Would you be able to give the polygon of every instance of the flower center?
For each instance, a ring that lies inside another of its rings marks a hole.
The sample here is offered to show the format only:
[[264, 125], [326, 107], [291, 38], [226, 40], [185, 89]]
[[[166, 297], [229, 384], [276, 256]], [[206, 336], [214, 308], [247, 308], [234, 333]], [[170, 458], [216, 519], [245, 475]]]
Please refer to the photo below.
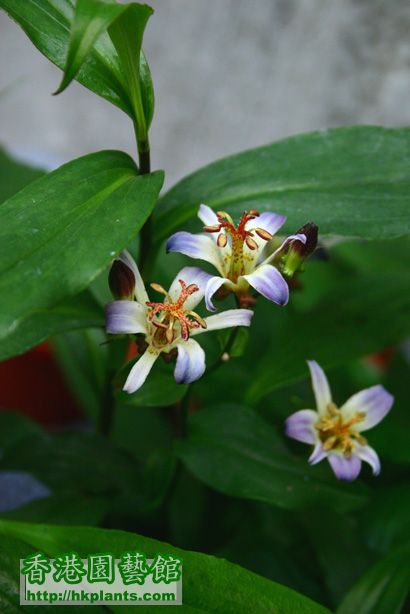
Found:
[[187, 285], [182, 279], [177, 280], [181, 286], [181, 292], [175, 303], [170, 297], [163, 287], [156, 283], [152, 283], [151, 287], [158, 292], [166, 296], [166, 302], [147, 302], [146, 304], [149, 308], [148, 320], [152, 322], [153, 328], [151, 338], [155, 347], [161, 348], [174, 342], [179, 335], [185, 340], [189, 340], [190, 330], [202, 327], [205, 329], [207, 325], [203, 318], [193, 311], [184, 309], [183, 306], [188, 297], [199, 290], [198, 286], [194, 284]]
[[361, 445], [366, 445], [367, 441], [360, 433], [354, 430], [354, 425], [362, 422], [365, 417], [365, 412], [358, 412], [349, 419], [344, 421], [341, 411], [333, 403], [329, 403], [326, 409], [326, 414], [322, 416], [315, 426], [317, 430], [324, 449], [326, 451], [336, 450], [342, 452], [346, 458], [350, 458], [353, 450], [355, 441]]
[[205, 226], [204, 231], [210, 233], [219, 233], [217, 239], [217, 244], [220, 248], [224, 248], [227, 244], [229, 235], [231, 242], [231, 256], [229, 268], [227, 276], [230, 280], [236, 283], [239, 276], [245, 274], [245, 260], [247, 256], [244, 252], [244, 246], [246, 245], [250, 251], [258, 250], [258, 244], [253, 237], [255, 232], [262, 240], [269, 241], [273, 236], [263, 228], [255, 228], [251, 230], [246, 230], [246, 224], [260, 215], [258, 211], [254, 210], [250, 210], [243, 213], [238, 226], [235, 225], [230, 215], [225, 212], [217, 212], [218, 224], [211, 226]]

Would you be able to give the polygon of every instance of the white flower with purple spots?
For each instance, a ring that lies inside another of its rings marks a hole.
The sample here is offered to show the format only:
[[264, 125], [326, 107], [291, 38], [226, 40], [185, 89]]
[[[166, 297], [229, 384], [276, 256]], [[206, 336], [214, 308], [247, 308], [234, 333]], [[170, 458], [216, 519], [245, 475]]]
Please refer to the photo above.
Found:
[[393, 396], [380, 385], [376, 385], [358, 392], [351, 397], [339, 408], [333, 403], [329, 385], [325, 374], [319, 365], [314, 361], [307, 361], [311, 374], [312, 384], [316, 400], [317, 410], [308, 409], [300, 410], [289, 417], [286, 421], [286, 434], [297, 440], [314, 446], [313, 451], [309, 459], [309, 464], [315, 464], [327, 458], [337, 478], [350, 481], [356, 479], [360, 473], [362, 460], [366, 462], [371, 466], [374, 475], [378, 475], [380, 471], [380, 462], [376, 451], [368, 445], [367, 440], [362, 436], [362, 432], [371, 428], [377, 424], [384, 418], [391, 408], [394, 400]]
[[209, 262], [217, 269], [219, 276], [214, 276], [209, 279], [205, 292], [205, 302], [209, 310], [216, 311], [211, 298], [220, 289], [235, 293], [239, 299], [247, 296], [251, 287], [268, 299], [280, 305], [285, 305], [289, 298], [289, 290], [286, 281], [273, 263], [291, 241], [307, 242], [304, 234], [291, 235], [271, 254], [265, 247], [286, 220], [286, 216], [268, 212], [259, 213], [254, 210], [244, 212], [238, 225], [235, 225], [230, 215], [224, 212], [215, 213], [212, 209], [201, 204], [197, 215], [204, 224], [204, 234], [193, 234], [183, 231], [177, 232], [168, 239], [167, 252], [177, 252]]
[[177, 383], [190, 383], [200, 378], [205, 370], [205, 355], [203, 349], [192, 337], [203, 332], [233, 327], [250, 325], [253, 312], [247, 309], [234, 309], [203, 318], [194, 311], [204, 296], [205, 286], [211, 276], [197, 267], [185, 267], [177, 275], [168, 292], [157, 284], [151, 284], [152, 288], [164, 296], [163, 302], [151, 302], [136, 264], [127, 252], [123, 252], [117, 259], [131, 270], [135, 279], [134, 296], [135, 300], [116, 300], [106, 306], [106, 329], [109, 334], [140, 334], [144, 335], [147, 346], [145, 351], [132, 368], [123, 388], [127, 393], [133, 393], [143, 385], [153, 365], [161, 353], [168, 353], [175, 349], [177, 354], [174, 376]]

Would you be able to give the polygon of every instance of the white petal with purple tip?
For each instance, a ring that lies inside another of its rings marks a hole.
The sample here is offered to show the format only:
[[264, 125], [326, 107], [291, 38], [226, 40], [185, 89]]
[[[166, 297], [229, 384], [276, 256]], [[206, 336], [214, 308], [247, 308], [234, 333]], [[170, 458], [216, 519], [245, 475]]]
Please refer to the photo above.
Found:
[[205, 302], [206, 306], [209, 311], [216, 311], [216, 308], [213, 303], [212, 298], [219, 288], [225, 284], [228, 286], [233, 286], [234, 284], [229, 279], [215, 276], [210, 278], [207, 283], [205, 293]]
[[215, 242], [209, 235], [188, 233], [184, 231], [180, 231], [171, 236], [167, 241], [166, 248], [166, 252], [176, 252], [181, 253], [190, 257], [206, 261], [213, 265], [223, 275], [223, 263], [220, 251]]
[[253, 316], [253, 311], [246, 309], [232, 309], [204, 318], [207, 325], [207, 329], [200, 328], [191, 330], [191, 336], [197, 335], [209, 331], [240, 326], [250, 326], [251, 320]]
[[138, 302], [144, 305], [149, 299], [140, 273], [137, 265], [131, 255], [127, 250], [123, 250], [120, 254], [118, 258], [131, 269], [134, 275], [135, 279], [135, 296]]
[[202, 348], [196, 341], [190, 339], [187, 341], [182, 341], [177, 344], [178, 354], [174, 375], [176, 382], [180, 384], [188, 384], [194, 382], [202, 376], [205, 370], [205, 354]]
[[274, 266], [265, 264], [258, 267], [253, 273], [242, 276], [251, 286], [266, 298], [280, 305], [286, 305], [289, 298], [289, 290], [286, 282], [279, 271]]
[[318, 413], [309, 409], [305, 409], [297, 412], [288, 417], [285, 424], [286, 435], [292, 438], [305, 443], [312, 444], [316, 443], [318, 438], [317, 432], [314, 427], [315, 424], [318, 420]]
[[341, 411], [344, 418], [347, 419], [359, 412], [364, 412], [366, 416], [363, 421], [355, 425], [355, 429], [360, 432], [371, 428], [380, 422], [390, 410], [395, 398], [380, 385], [376, 385], [361, 391], [355, 394], [341, 407]]
[[124, 391], [131, 394], [139, 389], [143, 385], [155, 362], [159, 355], [159, 353], [150, 348], [148, 348], [138, 361], [135, 363], [130, 372], [123, 388]]
[[328, 406], [332, 399], [329, 384], [326, 376], [324, 372], [317, 362], [308, 360], [307, 363], [310, 370], [312, 381], [312, 386], [314, 391], [318, 412], [321, 414], [325, 413]]
[[365, 445], [367, 446], [356, 446], [355, 452], [360, 459], [370, 465], [372, 469], [373, 475], [377, 476], [380, 472], [381, 468], [380, 460], [375, 450], [371, 446]]
[[329, 453], [328, 458], [329, 462], [336, 476], [340, 480], [351, 481], [356, 479], [360, 473], [361, 467], [361, 461], [359, 457], [354, 454], [349, 458], [346, 458], [343, 454], [339, 454]]
[[200, 302], [204, 296], [206, 287], [208, 282], [212, 276], [198, 267], [184, 267], [176, 276], [173, 281], [169, 290], [169, 296], [174, 303], [180, 295], [182, 289], [179, 280], [183, 280], [187, 286], [194, 284], [198, 286], [198, 290], [189, 296], [184, 303], [183, 308], [185, 310], [193, 310]]
[[108, 333], [115, 334], [124, 334], [147, 333], [147, 324], [146, 309], [140, 304], [134, 301], [126, 300], [119, 300], [110, 303], [105, 307], [106, 315], [106, 329]]
[[304, 244], [306, 243], [307, 239], [305, 234], [294, 234], [296, 235], [291, 235], [287, 237], [279, 247], [270, 255], [266, 258], [262, 264], [266, 264], [270, 262], [283, 250], [284, 250], [291, 241], [299, 241], [303, 243]]
[[256, 228], [261, 228], [273, 235], [281, 228], [287, 219], [285, 215], [278, 214], [268, 211], [262, 213], [257, 217], [247, 222], [245, 226], [245, 230], [252, 230]]

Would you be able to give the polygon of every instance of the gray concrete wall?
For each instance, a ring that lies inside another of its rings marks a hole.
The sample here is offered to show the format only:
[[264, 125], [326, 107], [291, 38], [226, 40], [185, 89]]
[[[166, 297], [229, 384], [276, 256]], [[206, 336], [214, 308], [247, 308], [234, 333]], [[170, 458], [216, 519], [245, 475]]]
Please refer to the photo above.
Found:
[[[151, 137], [154, 168], [166, 168], [168, 185], [198, 167], [216, 158], [302, 131], [354, 123], [372, 123], [396, 126], [410, 124], [410, 3], [406, 0], [190, 0], [153, 0], [155, 14], [148, 25], [144, 45], [153, 75], [156, 91], [156, 108]], [[120, 148], [134, 154], [133, 132], [128, 117], [76, 83], [58, 98], [50, 95], [59, 82], [60, 72], [37, 52], [19, 28], [2, 13], [0, 20], [0, 93], [1, 141], [20, 155], [41, 160], [53, 166], [87, 152], [105, 148]]]

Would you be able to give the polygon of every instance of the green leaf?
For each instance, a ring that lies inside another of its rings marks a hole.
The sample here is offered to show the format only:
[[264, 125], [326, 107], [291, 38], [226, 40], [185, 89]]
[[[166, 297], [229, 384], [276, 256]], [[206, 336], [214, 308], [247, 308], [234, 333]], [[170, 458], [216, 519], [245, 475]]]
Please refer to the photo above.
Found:
[[8, 411], [2, 410], [0, 413], [0, 442], [1, 456], [7, 451], [25, 439], [35, 436], [40, 436], [42, 433], [42, 429], [36, 424], [23, 415], [13, 411]]
[[9, 335], [3, 341], [0, 348], [0, 361], [25, 352], [53, 335], [67, 331], [91, 327], [100, 327], [104, 325], [104, 314], [89, 292], [83, 292], [75, 297], [68, 299], [56, 306], [49, 309], [34, 312], [19, 322]]
[[109, 506], [109, 501], [101, 497], [87, 497], [77, 494], [74, 498], [72, 494], [53, 494], [53, 495], [32, 501], [14, 510], [1, 513], [1, 518], [5, 520], [16, 520], [30, 522], [55, 524], [78, 525], [96, 526], [101, 523], [106, 513]]
[[[77, 551], [81, 557], [94, 552], [108, 551], [118, 555], [125, 550], [136, 549], [143, 551], [150, 558], [159, 552], [173, 554], [183, 559], [183, 604], [207, 612], [217, 611], [226, 612], [234, 612], [238, 614], [276, 612], [283, 614], [323, 614], [328, 613], [327, 609], [290, 589], [263, 578], [225, 560], [199, 553], [181, 550], [165, 543], [136, 534], [113, 530], [79, 527], [61, 527], [46, 525], [33, 525], [8, 521], [0, 521], [0, 533], [8, 538], [15, 538], [51, 556], [66, 551]], [[13, 550], [7, 547], [8, 555], [12, 556]], [[120, 610], [127, 612], [128, 608]]]
[[[254, 208], [260, 211], [271, 210], [289, 216], [284, 231], [293, 232], [311, 219], [318, 224], [320, 235], [352, 236], [370, 238], [389, 238], [408, 234], [410, 230], [410, 129], [386, 129], [378, 127], [356, 126], [300, 135], [223, 159], [201, 169], [181, 181], [164, 195], [154, 217], [158, 230], [158, 241], [167, 238], [171, 233], [181, 229], [196, 214], [199, 204], [203, 202], [216, 210], [224, 210], [238, 218], [245, 209]], [[201, 224], [197, 219], [192, 228], [200, 232]]]
[[88, 155], [70, 162], [25, 188], [0, 207], [0, 294], [3, 302], [0, 317], [0, 337], [1, 343], [34, 314], [57, 306], [66, 298], [83, 290], [109, 263], [118, 252], [128, 244], [142, 226], [154, 207], [163, 179], [161, 172], [140, 176], [131, 158], [122, 152], [106, 151]]
[[[96, 41], [102, 33], [108, 30], [119, 57], [121, 65], [123, 83], [132, 107], [133, 116], [136, 121], [137, 131], [145, 132], [145, 139], [147, 129], [143, 103], [141, 95], [140, 78], [141, 48], [144, 29], [149, 18], [153, 11], [148, 5], [132, 4], [120, 5], [115, 2], [110, 2], [99, 0], [77, 0], [69, 44], [67, 59], [62, 82], [56, 93], [62, 92], [75, 77], [93, 48]], [[147, 105], [147, 114], [152, 116], [150, 105]], [[144, 70], [147, 75], [147, 66], [144, 58]]]
[[317, 504], [332, 507], [338, 510], [347, 510], [359, 507], [366, 502], [366, 490], [357, 484], [351, 485], [339, 484], [326, 466], [310, 467], [307, 462], [297, 458], [288, 453], [272, 428], [253, 411], [239, 406], [218, 406], [211, 409], [202, 410], [189, 419], [189, 436], [187, 440], [181, 440], [177, 443], [176, 452], [193, 474], [210, 486], [230, 496], [257, 500], [288, 509], [296, 509]]
[[340, 283], [331, 293], [309, 309], [296, 312], [287, 311], [283, 316], [282, 325], [265, 349], [255, 370], [253, 380], [246, 393], [247, 402], [253, 404], [275, 389], [307, 376], [306, 359], [315, 359], [325, 369], [340, 365], [350, 360], [384, 348], [405, 338], [410, 332], [410, 322], [408, 316], [410, 305], [410, 275], [403, 274], [368, 274], [358, 275]]
[[[20, 605], [20, 583], [19, 576], [20, 560], [33, 553], [33, 548], [28, 543], [24, 543], [23, 541], [2, 535], [0, 538], [0, 611], [4, 614], [18, 614], [22, 612], [29, 614], [35, 613], [40, 614], [44, 611], [43, 605], [36, 606], [34, 605], [24, 606]], [[79, 611], [74, 605], [69, 606], [59, 605], [58, 610], [59, 614], [74, 614]], [[108, 610], [103, 606], [97, 606], [93, 605], [93, 614], [104, 614]]]
[[27, 165], [12, 158], [4, 149], [0, 147], [0, 203], [1, 203], [13, 195], [28, 184], [43, 175], [44, 171]]
[[410, 580], [410, 544], [398, 549], [369, 569], [365, 575], [356, 583], [346, 596], [337, 610], [337, 614], [373, 614], [400, 614], [409, 590]]
[[367, 537], [370, 546], [382, 552], [387, 552], [393, 547], [397, 547], [404, 543], [410, 543], [410, 492], [408, 486], [401, 486], [398, 485], [386, 488], [380, 491], [372, 502], [368, 509], [364, 509], [362, 513], [362, 520], [363, 530]]
[[[0, 0], [0, 6], [20, 25], [32, 42], [50, 61], [63, 70], [66, 64], [71, 26], [74, 19], [74, 0], [27, 0], [23, 3], [19, 0]], [[121, 109], [132, 118], [133, 114], [132, 104], [127, 91], [127, 85], [122, 73], [118, 56], [108, 34], [103, 32], [95, 43], [76, 76], [77, 80], [86, 87]], [[147, 123], [151, 121], [153, 110], [153, 93], [151, 77], [147, 63], [141, 51], [140, 64], [142, 97], [146, 111]]]

